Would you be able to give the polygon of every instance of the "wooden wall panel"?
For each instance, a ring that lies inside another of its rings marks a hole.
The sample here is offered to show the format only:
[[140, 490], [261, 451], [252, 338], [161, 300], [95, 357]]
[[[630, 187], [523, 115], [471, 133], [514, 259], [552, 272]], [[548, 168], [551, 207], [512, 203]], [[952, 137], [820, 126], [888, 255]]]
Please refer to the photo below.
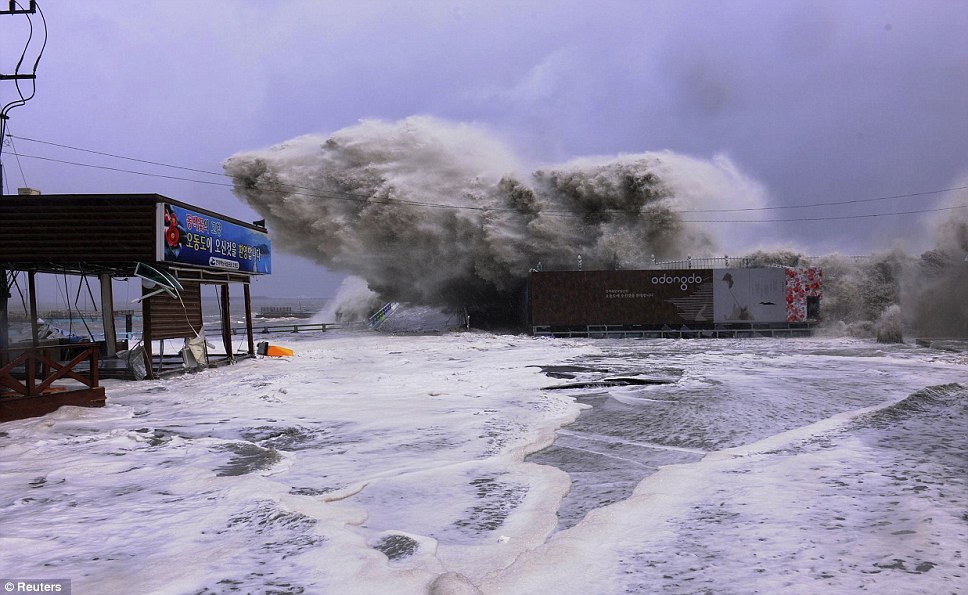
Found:
[[37, 263], [56, 262], [113, 263], [138, 261], [155, 262], [155, 228], [157, 195], [79, 195], [13, 196], [0, 196], [0, 263]]
[[[151, 340], [158, 340], [168, 338], [192, 338], [196, 336], [196, 331], [201, 332], [202, 324], [201, 286], [199, 283], [183, 282], [184, 291], [180, 293], [181, 300], [162, 294], [144, 300], [146, 310], [145, 319], [150, 328], [146, 330], [146, 334], [150, 333]], [[144, 292], [150, 292], [150, 289], [143, 289]]]

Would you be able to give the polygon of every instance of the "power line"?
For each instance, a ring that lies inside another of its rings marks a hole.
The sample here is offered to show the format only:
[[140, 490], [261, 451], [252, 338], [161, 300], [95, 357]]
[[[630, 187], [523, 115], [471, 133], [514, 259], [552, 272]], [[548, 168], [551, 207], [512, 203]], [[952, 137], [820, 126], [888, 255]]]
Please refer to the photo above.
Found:
[[[146, 164], [227, 178], [234, 182], [220, 182], [132, 170], [109, 166], [90, 164], [35, 155], [29, 155], [13, 151], [16, 156], [70, 165], [165, 179], [231, 188], [242, 179], [228, 174], [152, 161], [8, 134], [11, 138]], [[347, 201], [364, 204], [404, 205], [417, 207], [488, 212], [517, 212], [516, 209], [505, 207], [489, 207], [435, 203], [395, 198], [381, 199], [366, 195], [343, 192], [322, 193], [312, 188], [278, 182], [260, 190], [316, 198]], [[784, 206], [774, 206], [728, 209], [687, 209], [675, 211], [679, 214], [753, 212], [848, 205], [924, 196], [968, 189], [968, 185], [935, 190], [870, 198]], [[912, 210], [900, 212], [818, 217], [806, 217], [744, 220], [710, 219], [683, 220], [684, 223], [765, 223], [830, 221], [921, 214], [968, 208], [968, 204], [949, 207]], [[581, 217], [600, 214], [624, 214], [628, 212], [618, 209], [607, 209], [592, 213], [566, 209], [542, 209], [541, 214], [553, 216], [574, 216]]]
[[125, 160], [140, 163], [153, 165], [222, 177], [227, 175], [223, 172], [215, 172], [199, 169], [136, 158], [89, 149], [42, 140], [8, 134], [7, 136], [14, 139], [67, 149], [92, 154]]
[[[237, 181], [240, 179], [223, 172], [216, 172], [136, 158], [42, 140], [10, 135], [6, 135], [11, 138], [104, 156], [157, 166], [210, 175]], [[77, 166], [108, 170], [139, 175], [229, 187], [234, 187], [234, 184], [221, 183], [123, 169], [106, 166], [102, 166], [21, 153], [20, 156]], [[314, 192], [310, 196], [367, 202], [373, 202], [369, 196], [344, 192], [340, 193], [319, 194], [315, 189], [296, 185], [276, 182], [274, 186]], [[425, 206], [436, 206], [431, 203], [422, 203], [410, 200], [410, 204]]]
[[[798, 209], [858, 204], [908, 198], [913, 198], [968, 189], [968, 185], [941, 189], [861, 199], [821, 202], [798, 205], [781, 205], [761, 207], [718, 209], [684, 209], [677, 212], [690, 214], [707, 213], [752, 212], [791, 209]], [[140, 163], [234, 179], [233, 177], [223, 172], [218, 172], [170, 164], [162, 162], [142, 159], [58, 143], [8, 134], [10, 138], [20, 140]], [[469, 207], [454, 205], [444, 205], [414, 201], [397, 201], [420, 206], [440, 206], [450, 208], [460, 208], [481, 209], [478, 207]], [[316, 192], [315, 189], [289, 184], [279, 184], [285, 187]], [[370, 200], [368, 196], [349, 193], [340, 193], [344, 196], [357, 197], [361, 200]], [[116, 171], [149, 176], [154, 174], [118, 169]], [[544, 213], [575, 212], [572, 210], [561, 210], [547, 209]], [[82, 166], [94, 167], [98, 166], [65, 161], [63, 163]], [[57, 161], [53, 159], [23, 155], [27, 157]], [[605, 211], [620, 213], [625, 211], [610, 209]], [[158, 176], [173, 179], [183, 179], [169, 176]], [[200, 183], [208, 183], [196, 180], [188, 180]]]
[[[16, 148], [14, 144], [14, 137], [8, 133], [8, 137], [10, 140], [11, 147], [16, 158], [17, 163], [23, 182], [26, 187], [30, 185], [27, 183], [23, 168]], [[9, 132], [10, 126], [9, 121], [7, 124], [7, 129]]]
[[802, 205], [758, 207], [729, 209], [704, 209], [684, 211], [679, 211], [683, 213], [712, 213], [735, 212], [763, 211], [785, 209], [795, 209], [819, 207], [824, 206], [836, 206], [852, 204], [866, 203], [896, 199], [911, 198], [944, 193], [968, 189], [968, 185], [936, 190], [862, 199], [855, 199], [842, 201], [824, 202], [814, 203]]
[[[282, 183], [274, 183], [275, 188], [261, 188], [265, 191], [277, 193], [288, 193], [302, 196], [349, 201], [364, 204], [377, 204], [419, 206], [423, 207], [460, 209], [484, 211], [493, 209], [464, 205], [449, 205], [438, 203], [428, 203], [403, 199], [388, 199], [382, 200], [363, 195], [357, 195], [349, 193], [320, 193], [316, 191], [306, 192], [313, 189]], [[34, 155], [15, 153], [20, 157], [35, 159], [51, 162], [137, 175], [231, 188], [235, 187], [234, 183], [201, 180], [176, 176], [130, 170], [108, 166], [90, 164]], [[218, 175], [235, 180], [240, 180], [227, 174]]]
[[15, 156], [50, 162], [110, 171], [152, 177], [219, 186], [232, 187], [231, 183], [201, 180], [169, 175], [131, 170], [109, 166], [91, 164], [59, 159], [35, 155], [30, 155], [18, 152], [14, 152]]
[[881, 213], [854, 215], [819, 217], [810, 217], [775, 219], [751, 220], [682, 220], [686, 223], [765, 223], [788, 222], [801, 222], [824, 221], [857, 219], [919, 214], [949, 211], [968, 208], [968, 204], [954, 206], [886, 213]]

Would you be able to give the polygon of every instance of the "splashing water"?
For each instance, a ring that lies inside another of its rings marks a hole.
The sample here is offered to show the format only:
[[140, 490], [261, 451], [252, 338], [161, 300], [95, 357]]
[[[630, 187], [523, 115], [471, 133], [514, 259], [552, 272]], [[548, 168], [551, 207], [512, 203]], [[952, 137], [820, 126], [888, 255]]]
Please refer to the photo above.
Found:
[[[728, 224], [702, 227], [684, 220], [683, 213], [721, 208], [756, 209], [766, 205], [766, 190], [723, 156], [703, 160], [666, 151], [611, 157], [590, 157], [528, 171], [508, 145], [482, 127], [419, 116], [393, 122], [367, 120], [326, 137], [308, 134], [269, 148], [235, 154], [223, 164], [235, 181], [234, 192], [266, 218], [279, 246], [335, 270], [361, 277], [374, 295], [337, 305], [347, 311], [392, 300], [471, 313], [476, 326], [512, 324], [524, 318], [523, 288], [530, 268], [576, 268], [579, 258], [586, 269], [643, 268], [652, 261], [718, 253], [721, 243], [714, 231], [729, 239], [730, 254], [743, 251], [742, 238], [756, 237], [748, 224], [734, 232]], [[831, 328], [858, 336], [899, 335], [899, 324], [909, 331], [942, 336], [968, 336], [968, 309], [963, 306], [968, 287], [968, 218], [963, 210], [951, 209], [935, 225], [932, 249], [917, 257], [895, 250], [858, 261], [834, 254], [810, 262], [825, 269], [824, 316]], [[749, 262], [761, 265], [797, 265], [804, 259], [797, 251], [753, 252]], [[953, 207], [964, 200], [963, 193], [951, 197]]]
[[[897, 250], [872, 255], [866, 258], [855, 259], [836, 254], [810, 259], [810, 263], [823, 268], [825, 284], [822, 311], [828, 332], [899, 343], [906, 333], [942, 338], [968, 337], [968, 309], [965, 305], [965, 297], [968, 293], [968, 262], [964, 261], [968, 246], [968, 241], [961, 243], [952, 240], [951, 230], [968, 230], [968, 220], [955, 217], [945, 221], [938, 229], [935, 248], [915, 257]], [[750, 259], [759, 264], [793, 266], [804, 262], [804, 258], [797, 253], [780, 251], [775, 253], [757, 252]]]
[[510, 322], [522, 308], [521, 293], [529, 270], [534, 267], [574, 267], [579, 255], [587, 268], [640, 267], [651, 261], [715, 251], [718, 242], [711, 232], [685, 222], [679, 213], [726, 203], [733, 207], [757, 207], [763, 205], [766, 191], [723, 156], [702, 160], [669, 152], [628, 155], [615, 158], [585, 158], [523, 174], [524, 168], [509, 148], [484, 128], [425, 117], [413, 117], [393, 123], [369, 120], [324, 137], [309, 134], [267, 149], [233, 155], [223, 166], [235, 180], [235, 193], [266, 218], [281, 248], [306, 256], [328, 268], [360, 276], [380, 298], [454, 309], [474, 308], [476, 322]]

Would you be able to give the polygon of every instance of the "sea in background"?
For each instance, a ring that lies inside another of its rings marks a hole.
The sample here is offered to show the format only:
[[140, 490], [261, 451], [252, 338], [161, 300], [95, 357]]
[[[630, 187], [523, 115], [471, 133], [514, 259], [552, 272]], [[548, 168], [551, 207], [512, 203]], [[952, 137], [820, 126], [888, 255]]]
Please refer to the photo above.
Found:
[[473, 332], [393, 335], [366, 331], [274, 335], [273, 342], [296, 350], [292, 358], [259, 358], [195, 374], [142, 382], [106, 381], [108, 405], [103, 409], [62, 408], [54, 414], [0, 425], [0, 566], [5, 576], [72, 579], [75, 593], [129, 592], [148, 593], [653, 593], [959, 593], [968, 586], [968, 355], [902, 344], [887, 345], [847, 338], [708, 340], [567, 340]]
[[[38, 315], [42, 323], [41, 333], [60, 338], [72, 338], [78, 341], [100, 341], [104, 339], [103, 323], [101, 313], [86, 299], [79, 307], [67, 307], [68, 303], [41, 303], [38, 307]], [[252, 296], [253, 330], [258, 333], [268, 326], [307, 322], [317, 316], [331, 302], [330, 298], [302, 298], [298, 299], [258, 296]], [[115, 308], [115, 326], [118, 339], [128, 341], [130, 346], [136, 345], [143, 335], [143, 318], [140, 303], [118, 302]], [[214, 286], [210, 286], [203, 291], [202, 314], [204, 332], [216, 350], [224, 352], [220, 339], [221, 317], [221, 305]], [[26, 341], [30, 339], [29, 315], [14, 302], [10, 312], [11, 326], [10, 333], [12, 342]], [[230, 317], [233, 328], [240, 332], [246, 326], [244, 302], [240, 292], [234, 291], [230, 300]], [[244, 337], [241, 333], [233, 347], [237, 353], [247, 350]], [[184, 341], [166, 341], [177, 350]], [[319, 320], [315, 322], [330, 322]]]

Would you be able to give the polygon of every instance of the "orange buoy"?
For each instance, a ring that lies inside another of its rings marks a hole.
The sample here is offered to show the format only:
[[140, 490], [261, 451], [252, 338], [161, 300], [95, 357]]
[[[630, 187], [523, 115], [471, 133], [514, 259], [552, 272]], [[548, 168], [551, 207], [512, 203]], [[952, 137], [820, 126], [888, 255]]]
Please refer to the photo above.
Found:
[[268, 342], [260, 342], [257, 347], [257, 351], [258, 355], [277, 357], [285, 357], [294, 355], [294, 350], [287, 348], [268, 344]]
[[267, 346], [266, 355], [268, 356], [279, 357], [290, 356], [294, 355], [294, 351], [291, 349], [283, 347], [272, 345]]

